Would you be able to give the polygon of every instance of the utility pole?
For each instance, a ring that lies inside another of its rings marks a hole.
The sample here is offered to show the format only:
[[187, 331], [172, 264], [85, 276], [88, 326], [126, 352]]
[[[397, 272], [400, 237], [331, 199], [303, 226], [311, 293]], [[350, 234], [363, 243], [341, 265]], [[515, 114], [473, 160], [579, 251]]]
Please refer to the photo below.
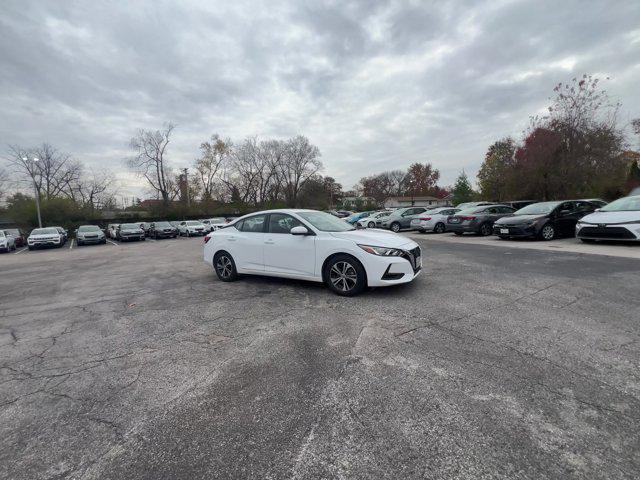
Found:
[[[34, 188], [34, 193], [37, 210], [37, 215], [39, 228], [42, 228], [41, 212], [40, 207], [40, 197], [38, 188], [33, 173], [31, 176]], [[39, 159], [35, 157], [31, 160], [34, 167], [38, 164]], [[23, 157], [23, 161], [27, 162], [29, 161], [28, 157]]]
[[188, 180], [188, 168], [184, 168], [183, 170], [185, 191], [187, 203], [188, 208], [190, 208], [190, 198]]

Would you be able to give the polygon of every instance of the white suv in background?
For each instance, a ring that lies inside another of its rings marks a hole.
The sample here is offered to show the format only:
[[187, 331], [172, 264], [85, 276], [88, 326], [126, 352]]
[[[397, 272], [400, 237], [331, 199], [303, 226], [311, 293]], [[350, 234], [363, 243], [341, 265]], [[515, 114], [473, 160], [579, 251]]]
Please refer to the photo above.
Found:
[[15, 238], [11, 235], [6, 234], [3, 230], [0, 230], [0, 252], [8, 252], [16, 249], [15, 242]]
[[461, 211], [457, 208], [449, 207], [439, 207], [427, 211], [411, 220], [410, 227], [422, 233], [429, 231], [432, 231], [436, 233], [444, 233], [446, 230], [446, 220], [449, 215], [453, 215], [459, 211]]
[[195, 236], [202, 236], [209, 232], [206, 226], [200, 221], [195, 220], [181, 221], [178, 226], [178, 234], [181, 236], [188, 236], [186, 237]]
[[331, 290], [340, 295], [351, 296], [359, 293], [368, 286], [387, 286], [411, 282], [420, 272], [422, 265], [421, 250], [417, 243], [401, 235], [374, 229], [357, 229], [329, 213], [312, 210], [284, 209], [254, 213], [240, 218], [224, 228], [208, 234], [205, 238], [203, 260], [215, 269], [219, 279], [223, 281], [237, 280], [239, 274], [252, 274], [283, 277], [320, 282], [324, 282]]
[[63, 240], [59, 230], [55, 227], [48, 227], [44, 228], [37, 228], [32, 230], [27, 240], [28, 249], [31, 250], [41, 247], [47, 246], [56, 247], [61, 247], [63, 244]]

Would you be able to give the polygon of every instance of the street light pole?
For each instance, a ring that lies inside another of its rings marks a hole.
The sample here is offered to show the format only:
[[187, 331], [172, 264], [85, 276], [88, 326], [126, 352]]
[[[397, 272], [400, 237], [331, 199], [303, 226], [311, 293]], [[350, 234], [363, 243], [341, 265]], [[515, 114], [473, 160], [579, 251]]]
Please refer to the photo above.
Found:
[[[40, 229], [42, 227], [41, 212], [40, 208], [40, 204], [39, 193], [35, 179], [33, 175], [33, 173], [31, 176], [34, 188], [34, 192], [37, 210], [38, 223]], [[39, 160], [38, 158], [34, 157], [31, 161], [36, 165]], [[25, 161], [29, 161], [28, 157], [23, 157], [24, 162]]]

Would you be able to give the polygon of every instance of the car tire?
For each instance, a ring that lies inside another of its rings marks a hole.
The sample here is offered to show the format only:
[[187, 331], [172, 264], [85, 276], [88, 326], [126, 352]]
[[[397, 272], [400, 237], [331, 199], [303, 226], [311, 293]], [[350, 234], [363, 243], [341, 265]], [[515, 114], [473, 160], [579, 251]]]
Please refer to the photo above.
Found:
[[493, 232], [493, 230], [490, 224], [485, 222], [480, 227], [478, 231], [479, 235], [484, 236], [490, 236]]
[[222, 251], [215, 254], [213, 261], [214, 270], [219, 279], [224, 282], [231, 282], [238, 279], [238, 273], [232, 256], [227, 251]]
[[440, 222], [436, 224], [434, 228], [434, 232], [439, 234], [444, 233], [445, 233], [446, 229], [444, 223]]
[[549, 241], [554, 239], [556, 235], [555, 227], [550, 223], [547, 223], [541, 228], [539, 236], [541, 240]]
[[390, 226], [390, 230], [394, 232], [394, 233], [398, 233], [400, 231], [401, 227], [400, 223], [396, 222], [393, 222]]
[[592, 239], [590, 239], [580, 238], [581, 241], [585, 243], [591, 244], [596, 243], [596, 240]]
[[369, 222], [367, 226], [369, 228], [375, 228], [375, 222]]
[[79, 247], [83, 245], [82, 242], [78, 241], [76, 241], [77, 247]]
[[143, 237], [144, 238], [139, 239], [142, 241], [145, 241], [147, 239]]
[[453, 233], [457, 236], [462, 236], [463, 234], [463, 232], [457, 232], [457, 231]]
[[340, 254], [335, 256], [325, 265], [323, 275], [324, 280], [329, 289], [338, 295], [351, 297], [359, 294], [367, 287], [366, 273], [361, 263], [352, 256], [344, 254]]

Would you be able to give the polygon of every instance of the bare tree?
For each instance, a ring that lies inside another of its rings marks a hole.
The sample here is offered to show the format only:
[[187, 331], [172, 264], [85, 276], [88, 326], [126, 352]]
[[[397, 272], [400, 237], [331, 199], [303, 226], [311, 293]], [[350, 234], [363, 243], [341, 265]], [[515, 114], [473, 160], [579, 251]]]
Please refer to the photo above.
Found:
[[0, 200], [6, 195], [8, 188], [9, 180], [9, 176], [7, 171], [1, 168], [0, 169]]
[[74, 200], [80, 202], [87, 207], [93, 210], [99, 208], [108, 203], [111, 198], [115, 196], [116, 193], [113, 188], [115, 183], [115, 179], [112, 173], [107, 171], [92, 171], [87, 175], [82, 175], [71, 189]]
[[312, 145], [306, 137], [300, 135], [291, 139], [286, 142], [286, 151], [278, 165], [278, 172], [279, 178], [283, 185], [286, 201], [288, 205], [295, 206], [297, 202], [301, 187], [309, 178], [321, 170], [322, 164], [319, 159], [320, 155], [320, 151], [316, 146]]
[[68, 154], [60, 153], [51, 145], [45, 143], [41, 146], [33, 149], [27, 149], [17, 146], [9, 146], [10, 155], [8, 161], [11, 166], [19, 173], [23, 180], [27, 180], [35, 185], [36, 190], [41, 197], [48, 199], [60, 196], [71, 196], [71, 187], [79, 178], [83, 169], [80, 163], [71, 159]]
[[195, 164], [196, 175], [199, 182], [203, 200], [212, 200], [219, 180], [218, 174], [221, 170], [224, 162], [229, 161], [232, 145], [230, 139], [222, 140], [217, 134], [213, 134], [210, 141], [202, 143], [200, 147], [202, 154], [200, 158], [196, 159]]
[[168, 205], [170, 200], [176, 195], [175, 176], [171, 172], [165, 157], [167, 147], [170, 141], [171, 134], [174, 128], [173, 124], [169, 123], [164, 125], [162, 130], [150, 131], [141, 129], [131, 140], [130, 145], [131, 149], [135, 151], [136, 155], [128, 160], [128, 166], [139, 175], [142, 176], [163, 201], [165, 205]]

